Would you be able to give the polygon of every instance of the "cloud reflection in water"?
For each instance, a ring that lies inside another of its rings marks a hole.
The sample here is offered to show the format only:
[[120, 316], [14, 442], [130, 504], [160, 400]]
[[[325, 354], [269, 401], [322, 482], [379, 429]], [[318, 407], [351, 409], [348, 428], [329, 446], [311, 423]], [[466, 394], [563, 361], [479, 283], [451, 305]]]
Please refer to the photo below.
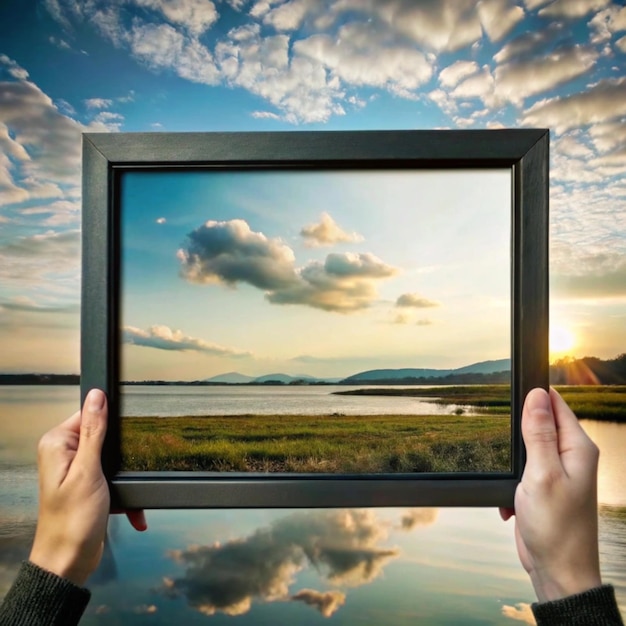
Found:
[[372, 510], [323, 510], [294, 514], [278, 520], [244, 538], [211, 545], [193, 545], [181, 550], [170, 551], [167, 555], [185, 568], [184, 576], [177, 578], [164, 578], [160, 591], [168, 597], [184, 597], [191, 607], [206, 615], [221, 612], [228, 615], [240, 615], [249, 611], [253, 602], [299, 601], [315, 608], [325, 617], [330, 617], [345, 601], [345, 593], [336, 589], [323, 590], [302, 589], [293, 594], [288, 590], [295, 582], [296, 574], [311, 565], [330, 586], [354, 587], [369, 583], [378, 577], [386, 563], [400, 554], [398, 548], [384, 546], [391, 531], [397, 529], [408, 530], [433, 523], [438, 515], [436, 509], [411, 509], [403, 514], [397, 523], [382, 519]]

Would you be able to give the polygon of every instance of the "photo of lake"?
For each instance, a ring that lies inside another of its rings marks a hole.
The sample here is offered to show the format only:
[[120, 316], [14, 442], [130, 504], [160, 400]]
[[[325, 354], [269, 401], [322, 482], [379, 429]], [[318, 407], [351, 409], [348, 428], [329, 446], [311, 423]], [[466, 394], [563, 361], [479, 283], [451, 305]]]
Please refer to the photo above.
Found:
[[[89, 583], [94, 595], [81, 624], [96, 626], [159, 624], [255, 624], [299, 623], [308, 626], [328, 620], [335, 624], [383, 623], [395, 626], [417, 623], [441, 625], [457, 623], [461, 614], [464, 624], [500, 624], [531, 623], [529, 604], [535, 599], [532, 587], [516, 556], [512, 523], [502, 523], [496, 509], [439, 509], [147, 511], [149, 531], [137, 534], [121, 515], [111, 518], [109, 538], [101, 566]], [[0, 456], [0, 595], [5, 594], [22, 559], [27, 558], [35, 526], [37, 502], [36, 443], [40, 435], [75, 410], [79, 397], [78, 386], [0, 386], [0, 422], [4, 426]], [[604, 581], [614, 584], [622, 612], [626, 607], [626, 499], [622, 479], [626, 472], [626, 425], [610, 422], [581, 420], [584, 427], [601, 449], [599, 484], [601, 561]], [[170, 412], [202, 412], [199, 390], [191, 387], [164, 400], [162, 387], [134, 389], [127, 399], [128, 414], [166, 406]], [[357, 396], [344, 396], [341, 407], [346, 412], [363, 410]], [[266, 410], [275, 411], [269, 399], [272, 389], [253, 389], [260, 407], [263, 394], [267, 396]], [[314, 395], [326, 392], [316, 388], [307, 392]], [[410, 398], [393, 398], [408, 403], [417, 402]], [[215, 402], [219, 403], [220, 389], [215, 388]]]
[[[123, 172], [120, 176], [120, 364], [122, 469], [132, 471], [180, 471], [353, 474], [511, 472], [511, 169], [356, 169], [258, 168], [252, 167]], [[439, 383], [449, 387], [428, 398], [415, 386]], [[480, 385], [481, 397], [462, 385]]]

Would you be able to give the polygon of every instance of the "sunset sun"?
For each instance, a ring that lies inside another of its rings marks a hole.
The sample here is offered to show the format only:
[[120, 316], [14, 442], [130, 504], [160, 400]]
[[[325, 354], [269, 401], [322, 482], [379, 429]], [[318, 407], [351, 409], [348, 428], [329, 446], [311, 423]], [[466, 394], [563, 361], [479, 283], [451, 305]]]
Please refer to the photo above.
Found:
[[562, 356], [570, 352], [574, 347], [576, 342], [575, 337], [571, 330], [559, 325], [552, 325], [549, 334], [549, 349], [551, 358]]

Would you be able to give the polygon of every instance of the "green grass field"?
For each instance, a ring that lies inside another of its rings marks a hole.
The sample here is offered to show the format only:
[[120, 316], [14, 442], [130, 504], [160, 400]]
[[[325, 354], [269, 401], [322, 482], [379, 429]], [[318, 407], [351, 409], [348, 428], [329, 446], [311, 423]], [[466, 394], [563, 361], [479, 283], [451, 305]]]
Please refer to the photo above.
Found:
[[[470, 410], [488, 414], [510, 413], [510, 388], [506, 385], [478, 385], [476, 386], [445, 386], [434, 388], [401, 388], [396, 387], [378, 388], [373, 387], [352, 391], [336, 392], [340, 395], [405, 396], [417, 397], [444, 405], [457, 404]], [[579, 418], [619, 422], [626, 422], [626, 386], [557, 386], [556, 388]]]
[[500, 415], [478, 416], [455, 415], [447, 416], [331, 416], [273, 415], [269, 416], [187, 417], [160, 418], [150, 417], [124, 417], [122, 423], [122, 439], [123, 469], [137, 471], [195, 470], [212, 471], [326, 473], [370, 473], [483, 471], [510, 471], [510, 427], [508, 417]]
[[[123, 469], [134, 471], [184, 471], [330, 473], [399, 473], [403, 472], [510, 471], [510, 408], [509, 387], [502, 385], [440, 387], [435, 389], [371, 388], [345, 392], [354, 395], [410, 395], [440, 404], [459, 405], [456, 415], [389, 415], [355, 416], [331, 415], [307, 416], [302, 415], [174, 417], [125, 417], [122, 421], [122, 443]], [[558, 389], [579, 418], [626, 422], [626, 386], [559, 387]]]

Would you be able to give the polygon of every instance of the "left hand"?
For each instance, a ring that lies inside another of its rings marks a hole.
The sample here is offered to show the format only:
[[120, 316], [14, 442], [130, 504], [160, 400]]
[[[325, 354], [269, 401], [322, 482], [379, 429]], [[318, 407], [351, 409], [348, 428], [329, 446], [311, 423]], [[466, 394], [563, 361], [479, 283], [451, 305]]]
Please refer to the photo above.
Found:
[[[76, 413], [41, 438], [38, 448], [39, 486], [39, 513], [35, 537], [30, 556], [31, 562], [80, 586], [84, 585], [88, 577], [97, 567], [101, 559], [110, 505], [110, 493], [101, 467], [101, 453], [107, 426], [108, 409], [105, 395], [101, 390], [92, 389], [87, 396], [82, 410]], [[134, 528], [141, 531], [147, 529], [143, 511], [128, 511], [127, 515]]]

